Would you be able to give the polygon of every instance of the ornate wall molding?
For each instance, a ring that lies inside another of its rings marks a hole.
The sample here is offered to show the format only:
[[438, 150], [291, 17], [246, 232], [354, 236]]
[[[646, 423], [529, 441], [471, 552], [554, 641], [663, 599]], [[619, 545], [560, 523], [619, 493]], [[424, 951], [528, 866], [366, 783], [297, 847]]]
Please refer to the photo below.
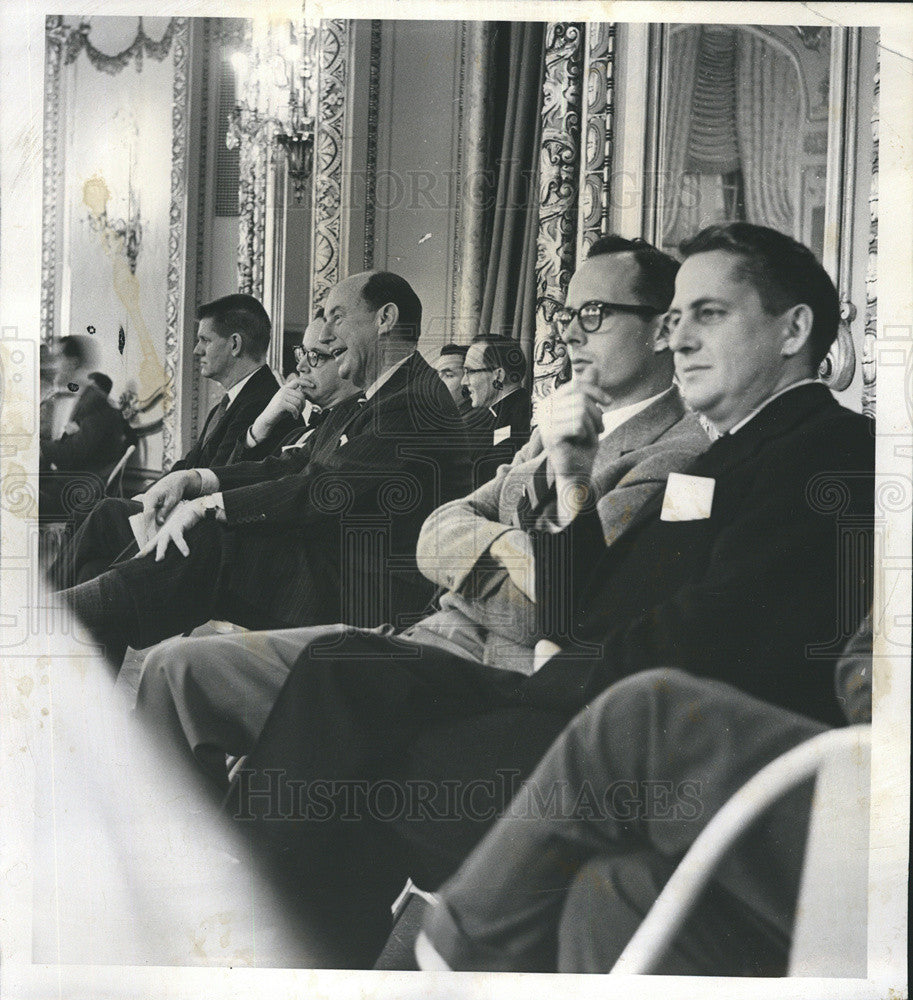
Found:
[[587, 24], [584, 76], [586, 87], [586, 103], [582, 142], [579, 210], [577, 232], [577, 260], [582, 260], [595, 240], [607, 232], [609, 200], [611, 196], [611, 171], [613, 158], [615, 97], [614, 87], [616, 27], [614, 23], [602, 23]]
[[[210, 63], [213, 38], [214, 19], [203, 17], [201, 27], [199, 105], [202, 112], [199, 116], [199, 153], [196, 189], [198, 193], [197, 201], [194, 267], [194, 311], [203, 302], [205, 270], [203, 264], [207, 250], [207, 175], [209, 167], [210, 141]], [[190, 404], [189, 420], [185, 417], [185, 424], [189, 423], [191, 441], [197, 439], [202, 428], [201, 410], [201, 379], [193, 376], [190, 380]], [[219, 41], [224, 44], [224, 37], [219, 37]]]
[[869, 199], [870, 221], [868, 240], [868, 261], [865, 279], [866, 295], [864, 330], [862, 357], [862, 412], [874, 419], [876, 414], [877, 288], [878, 222], [878, 209], [880, 94], [880, 49], [876, 47], [876, 66], [874, 78], [874, 98], [871, 122], [873, 143], [872, 150], [872, 175]]
[[341, 238], [341, 196], [343, 181], [343, 164], [346, 80], [349, 30], [348, 22], [343, 19], [328, 19], [320, 22], [318, 49], [318, 95], [314, 158], [311, 273], [311, 310], [322, 306], [330, 290], [340, 278]]
[[68, 31], [61, 15], [47, 16], [45, 29], [46, 41], [45, 49], [43, 149], [42, 275], [41, 282], [40, 327], [42, 340], [51, 341], [55, 336], [57, 296], [57, 242], [62, 206], [62, 172], [59, 161], [60, 129], [60, 97], [62, 57]]
[[371, 28], [367, 114], [367, 144], [365, 170], [365, 208], [363, 264], [365, 270], [372, 269], [374, 262], [377, 165], [378, 151], [378, 120], [379, 116], [382, 22], [376, 19], [371, 21]]
[[174, 76], [172, 106], [171, 196], [169, 219], [165, 346], [164, 358], [165, 391], [163, 401], [163, 469], [167, 472], [181, 450], [179, 417], [175, 404], [177, 394], [182, 350], [184, 288], [187, 187], [189, 93], [189, 21], [185, 18], [172, 19], [174, 54]]
[[576, 23], [550, 23], [546, 30], [540, 162], [539, 215], [536, 270], [537, 306], [533, 385], [534, 404], [549, 392], [563, 367], [564, 348], [554, 337], [551, 327], [551, 317], [557, 305], [563, 302], [575, 263], [577, 219], [581, 146], [582, 77], [585, 37], [584, 25]]
[[158, 41], [151, 39], [144, 31], [143, 18], [139, 16], [137, 34], [129, 46], [120, 52], [112, 55], [104, 53], [94, 47], [89, 40], [91, 24], [88, 20], [84, 20], [76, 27], [65, 26], [60, 18], [60, 23], [65, 65], [72, 64], [83, 50], [91, 65], [98, 70], [114, 76], [134, 61], [137, 72], [141, 71], [144, 56], [162, 62], [169, 54], [174, 36], [180, 29], [177, 18], [171, 18], [162, 38]]

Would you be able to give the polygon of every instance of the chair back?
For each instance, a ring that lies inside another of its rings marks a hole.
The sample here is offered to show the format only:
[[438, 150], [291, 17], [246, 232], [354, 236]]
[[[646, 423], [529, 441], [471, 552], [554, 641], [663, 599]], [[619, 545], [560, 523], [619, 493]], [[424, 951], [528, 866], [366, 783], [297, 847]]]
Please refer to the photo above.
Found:
[[108, 475], [105, 485], [105, 492], [106, 494], [115, 482], [120, 483], [127, 463], [136, 450], [136, 444], [130, 444], [126, 449], [124, 453]]
[[858, 725], [823, 732], [775, 759], [744, 784], [725, 804], [698, 836], [613, 967], [612, 973], [644, 975], [652, 973], [727, 852], [744, 832], [775, 802], [813, 776], [817, 776], [809, 823], [809, 831], [789, 965], [791, 975], [866, 977], [869, 791], [871, 725]]

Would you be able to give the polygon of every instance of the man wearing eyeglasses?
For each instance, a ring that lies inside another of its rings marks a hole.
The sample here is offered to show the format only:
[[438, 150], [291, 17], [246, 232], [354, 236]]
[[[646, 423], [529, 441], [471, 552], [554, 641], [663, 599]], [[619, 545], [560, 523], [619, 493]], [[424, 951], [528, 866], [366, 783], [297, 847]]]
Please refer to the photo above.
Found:
[[[569, 390], [557, 393], [541, 435], [547, 468], [515, 528], [508, 511], [492, 509], [487, 540], [478, 492], [435, 513], [421, 532], [419, 567], [466, 601], [492, 602], [505, 589], [552, 606], [547, 639], [528, 677], [423, 646], [421, 655], [394, 657], [384, 637], [354, 634], [332, 652], [308, 645], [295, 663], [234, 791], [233, 813], [255, 825], [254, 836], [286, 884], [299, 890], [293, 904], [335, 921], [343, 960], [359, 962], [344, 931], [357, 921], [364, 939], [371, 919], [377, 922], [375, 943], [383, 938], [383, 905], [373, 894], [379, 871], [410, 876], [425, 890], [434, 890], [504, 807], [511, 781], [487, 781], [494, 775], [527, 774], [567, 721], [622, 678], [664, 667], [646, 722], [623, 747], [609, 746], [617, 777], [654, 779], [712, 753], [716, 716], [689, 696], [674, 699], [679, 720], [668, 727], [659, 703], [679, 672], [719, 681], [786, 709], [833, 725], [843, 718], [833, 685], [834, 661], [871, 602], [874, 436], [866, 418], [841, 407], [814, 375], [838, 333], [839, 303], [833, 283], [809, 249], [783, 234], [746, 222], [709, 227], [686, 244], [669, 315], [636, 284], [596, 287], [575, 277], [569, 289], [566, 334], [575, 375]], [[627, 412], [627, 424], [608, 433], [625, 435], [653, 404], [627, 390], [636, 380], [624, 377], [627, 353], [613, 337], [616, 320], [638, 331], [632, 305], [656, 309], [655, 346], [669, 346], [687, 401], [710, 421], [721, 436], [682, 470], [632, 468], [612, 492], [598, 501], [598, 438], [615, 415]], [[385, 825], [275, 821], [294, 795], [298, 817], [309, 803], [299, 793], [317, 779], [432, 788], [417, 810]], [[442, 558], [450, 542], [475, 524], [476, 548], [455, 565]], [[542, 846], [549, 864], [570, 872], [575, 858], [552, 839]], [[363, 855], [372, 865], [346, 892], [325, 873], [344, 870], [348, 878]], [[654, 489], [641, 506], [626, 503], [625, 488], [632, 479]], [[458, 811], [452, 793], [481, 785], [481, 794]], [[542, 498], [553, 489], [549, 523], [535, 531]], [[492, 924], [495, 954], [502, 946], [505, 922], [499, 912]], [[607, 381], [601, 363], [617, 355], [622, 374]], [[323, 877], [308, 900], [300, 899], [314, 871]], [[687, 732], [690, 742], [667, 742], [668, 733]], [[543, 802], [558, 791], [554, 783], [543, 789]], [[619, 534], [606, 532], [607, 513]], [[514, 926], [529, 927], [529, 911]], [[273, 773], [282, 777], [263, 794]]]
[[324, 344], [321, 340], [325, 326], [324, 312], [320, 308], [315, 317], [306, 328], [301, 345], [294, 348], [296, 371], [277, 391], [268, 404], [251, 425], [229, 461], [250, 461], [281, 453], [283, 448], [302, 446], [335, 406], [359, 391], [351, 381], [342, 380], [332, 343]]
[[[415, 544], [423, 519], [442, 501], [465, 493], [469, 480], [469, 458], [462, 421], [444, 384], [416, 350], [422, 315], [421, 302], [409, 283], [395, 273], [374, 271], [351, 276], [330, 290], [325, 322], [304, 360], [322, 362], [317, 352], [338, 356], [338, 376], [363, 390], [335, 406], [330, 417], [302, 444], [268, 458], [167, 476], [145, 495], [138, 533], [148, 539], [142, 547], [122, 554], [119, 560], [63, 592], [61, 596], [105, 647], [110, 661], [119, 669], [127, 645], [140, 649], [218, 616], [249, 628], [275, 628], [341, 621], [373, 627], [421, 611], [434, 591], [415, 566]], [[120, 513], [110, 502], [96, 523], [105, 524]], [[107, 545], [97, 528], [83, 547]], [[93, 532], [88, 520], [81, 531]]]

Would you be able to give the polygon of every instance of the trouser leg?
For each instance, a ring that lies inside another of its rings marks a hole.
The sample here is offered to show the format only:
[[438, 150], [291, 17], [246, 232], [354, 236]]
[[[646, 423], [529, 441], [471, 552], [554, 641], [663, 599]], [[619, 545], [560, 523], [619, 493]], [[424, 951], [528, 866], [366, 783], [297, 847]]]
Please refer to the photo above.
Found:
[[198, 626], [212, 617], [218, 606], [224, 528], [211, 521], [202, 521], [187, 533], [186, 540], [191, 552], [186, 557], [170, 545], [162, 561], [156, 562], [154, 552], [141, 559], [125, 559], [97, 577], [62, 592], [60, 597], [105, 648], [110, 661], [119, 670], [126, 645], [140, 649]]
[[[582, 866], [565, 898], [558, 931], [557, 971], [564, 973], [606, 973], [611, 971], [631, 937], [639, 927], [676, 867], [675, 861], [648, 850], [593, 857]], [[654, 971], [658, 975], [779, 976], [785, 974], [789, 940], [765, 923], [718, 885], [711, 881]]]
[[[611, 687], [565, 729], [510, 807], [442, 891], [443, 903], [429, 915], [428, 931], [437, 949], [453, 968], [526, 970], [554, 967], [557, 927], [566, 893], [582, 863], [592, 856], [647, 848], [666, 858], [679, 858], [725, 801], [750, 777], [775, 757], [822, 730], [823, 726], [749, 697], [729, 686], [669, 670], [653, 670], [630, 677]], [[804, 816], [795, 816], [795, 800], [768, 813], [762, 836], [756, 837], [729, 875], [730, 884], [741, 887], [741, 898], [752, 899], [764, 915], [788, 925], [792, 914], [783, 912], [791, 895], [783, 886], [783, 867], [798, 871], [804, 845]]]
[[129, 516], [142, 510], [142, 504], [134, 501], [108, 498], [101, 501], [79, 526], [70, 542], [65, 546], [53, 564], [49, 574], [52, 585], [55, 589], [65, 589], [93, 578], [103, 572], [132, 546], [136, 552], [134, 536], [129, 523]]
[[[407, 851], [392, 827], [390, 796], [408, 793], [401, 785], [404, 748], [419, 729], [440, 718], [476, 713], [498, 702], [497, 686], [479, 682], [479, 674], [501, 674], [438, 650], [358, 631], [337, 643], [311, 642], [295, 665], [256, 746], [230, 792], [227, 808], [249, 834], [295, 911], [306, 925], [318, 924], [326, 930], [326, 950], [333, 962], [352, 967], [371, 967], [391, 926], [389, 907], [410, 871]], [[507, 687], [516, 686], [517, 676], [497, 677]]]
[[225, 754], [244, 755], [252, 749], [294, 662], [308, 643], [317, 636], [343, 632], [346, 626], [340, 625], [173, 639], [156, 646], [146, 657], [137, 693], [136, 714], [160, 740], [167, 751], [201, 768], [224, 793], [228, 783], [225, 766]]

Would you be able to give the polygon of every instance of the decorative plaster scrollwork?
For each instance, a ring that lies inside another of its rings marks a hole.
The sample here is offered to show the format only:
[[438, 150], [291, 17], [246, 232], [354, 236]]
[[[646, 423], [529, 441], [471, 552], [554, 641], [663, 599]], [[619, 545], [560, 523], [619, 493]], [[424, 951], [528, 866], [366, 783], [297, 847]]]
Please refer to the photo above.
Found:
[[57, 248], [57, 233], [59, 221], [59, 208], [62, 203], [62, 177], [59, 165], [60, 117], [60, 73], [63, 47], [68, 31], [60, 15], [46, 17], [46, 35], [44, 85], [43, 188], [41, 293], [40, 318], [42, 340], [53, 340], [55, 329]]
[[85, 51], [88, 59], [94, 68], [114, 76], [135, 60], [137, 72], [141, 71], [144, 55], [161, 63], [169, 54], [173, 38], [178, 28], [178, 19], [171, 18], [165, 32], [159, 41], [155, 41], [145, 34], [142, 17], [139, 17], [137, 35], [128, 47], [117, 54], [111, 55], [102, 52], [94, 47], [88, 39], [92, 24], [88, 21], [83, 21], [76, 27], [64, 26], [62, 20], [56, 27], [55, 37], [62, 41], [64, 52], [64, 64], [68, 65], [75, 61], [81, 51]]
[[345, 19], [328, 19], [320, 22], [319, 41], [318, 110], [315, 139], [314, 175], [313, 239], [311, 290], [311, 308], [315, 309], [323, 304], [330, 290], [340, 278], [341, 216], [341, 195], [343, 180], [343, 153], [344, 145], [346, 76], [349, 26]]
[[179, 443], [180, 435], [176, 426], [175, 397], [179, 376], [183, 309], [186, 219], [185, 212], [187, 184], [189, 91], [189, 23], [187, 18], [173, 19], [174, 63], [174, 78], [172, 96], [171, 197], [169, 213], [168, 259], [166, 295], [166, 319], [164, 361], [165, 390], [163, 400], [163, 470], [168, 471], [180, 450]]
[[370, 59], [369, 67], [367, 143], [365, 185], [365, 216], [363, 265], [365, 270], [372, 269], [374, 261], [376, 182], [378, 147], [377, 129], [379, 116], [381, 43], [382, 35], [382, 21], [372, 19], [371, 26]]
[[840, 304], [840, 316], [837, 337], [827, 355], [823, 360], [819, 368], [819, 375], [834, 391], [843, 391], [851, 384], [856, 366], [856, 354], [851, 327], [857, 315], [856, 306], [845, 298]]
[[[870, 220], [868, 247], [868, 261], [865, 280], [866, 292], [865, 317], [862, 362], [862, 411], [874, 419], [876, 411], [876, 370], [875, 351], [877, 344], [877, 279], [879, 150], [880, 50], [876, 49], [876, 69], [874, 79], [874, 99], [871, 123], [873, 139], [872, 158], [872, 178], [869, 198]], [[910, 385], [907, 392], [908, 409], [911, 405]]]
[[584, 259], [592, 243], [606, 232], [613, 146], [614, 98], [615, 25], [611, 23], [593, 23], [587, 25], [585, 77], [586, 98], [579, 207], [577, 260]]
[[542, 144], [540, 154], [539, 225], [536, 268], [537, 295], [536, 344], [534, 363], [533, 396], [534, 402], [548, 394], [563, 366], [563, 359], [543, 348], [542, 342], [553, 341], [549, 302], [563, 302], [571, 275], [574, 269], [580, 162], [582, 84], [584, 25], [573, 23], [549, 23], [546, 32], [542, 119]]

